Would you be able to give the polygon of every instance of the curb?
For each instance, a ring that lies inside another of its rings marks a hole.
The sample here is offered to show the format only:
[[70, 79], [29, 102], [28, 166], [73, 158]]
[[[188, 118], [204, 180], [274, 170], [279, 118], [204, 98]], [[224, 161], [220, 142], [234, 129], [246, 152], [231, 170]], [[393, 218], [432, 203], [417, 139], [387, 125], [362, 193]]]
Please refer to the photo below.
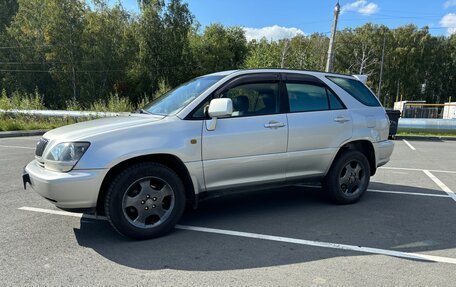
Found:
[[4, 131], [0, 132], [0, 138], [21, 137], [28, 136], [38, 136], [42, 135], [48, 131], [49, 130], [24, 130], [22, 131]]
[[452, 141], [456, 141], [456, 136], [425, 136], [411, 135], [409, 136], [396, 136], [396, 139], [399, 140], [403, 139], [420, 140], [428, 140], [439, 141], [443, 140]]

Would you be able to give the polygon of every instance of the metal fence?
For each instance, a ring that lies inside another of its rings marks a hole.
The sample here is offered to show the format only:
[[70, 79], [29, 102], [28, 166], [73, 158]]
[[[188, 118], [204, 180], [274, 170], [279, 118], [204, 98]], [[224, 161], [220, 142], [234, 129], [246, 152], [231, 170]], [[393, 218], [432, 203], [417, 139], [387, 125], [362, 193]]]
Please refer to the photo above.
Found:
[[402, 118], [413, 118], [444, 119], [451, 119], [454, 114], [456, 110], [456, 104], [453, 103], [439, 104], [411, 103], [405, 103], [402, 110], [401, 115]]

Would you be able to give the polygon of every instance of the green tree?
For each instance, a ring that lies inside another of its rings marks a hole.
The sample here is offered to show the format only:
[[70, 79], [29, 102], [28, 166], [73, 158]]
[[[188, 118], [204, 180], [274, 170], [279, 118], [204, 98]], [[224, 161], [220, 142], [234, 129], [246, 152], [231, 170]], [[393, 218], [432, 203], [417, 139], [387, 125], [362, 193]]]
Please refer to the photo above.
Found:
[[248, 43], [248, 48], [249, 52], [247, 57], [244, 63], [244, 68], [275, 68], [279, 67], [279, 63], [277, 49], [275, 49], [274, 44], [270, 42], [264, 38], [260, 39], [262, 40], [256, 41], [258, 40], [253, 40]]
[[135, 40], [138, 46], [138, 53], [136, 54], [134, 62], [129, 70], [129, 76], [135, 88], [135, 94], [142, 94], [140, 93], [152, 94], [158, 86], [158, 82], [166, 64], [164, 57], [164, 27], [162, 19], [164, 7], [165, 7], [164, 1], [160, 0], [154, 0], [143, 4], [139, 19], [134, 24], [134, 28]]
[[285, 39], [277, 41], [269, 41], [264, 38], [258, 41], [256, 40], [249, 42], [248, 47], [249, 53], [245, 63], [245, 67], [250, 68], [282, 68], [299, 69], [320, 70], [324, 69], [326, 57], [325, 48], [326, 50], [329, 41], [327, 37], [322, 34], [315, 33], [309, 36], [298, 35], [290, 39]]
[[107, 0], [98, 0], [95, 4], [95, 9], [86, 12], [81, 42], [82, 56], [82, 61], [80, 66], [83, 72], [79, 74], [81, 99], [86, 104], [92, 100], [94, 96], [98, 98], [106, 99], [113, 90], [116, 93], [130, 95], [133, 89], [129, 83], [127, 75], [127, 69], [137, 52], [137, 48], [136, 43], [133, 38], [133, 33], [131, 23], [131, 16], [125, 11], [121, 5], [114, 5], [112, 8], [108, 7]]
[[193, 56], [195, 63], [195, 74], [200, 75], [223, 70], [237, 69], [243, 64], [247, 54], [247, 45], [244, 32], [241, 27], [232, 27], [226, 28], [220, 24], [212, 24], [206, 27], [202, 35], [194, 32], [191, 36], [191, 45]]
[[176, 86], [192, 77], [192, 69], [190, 65], [192, 59], [190, 48], [189, 33], [191, 32], [194, 16], [189, 12], [188, 4], [184, 3], [180, 0], [170, 0], [164, 13], [163, 19], [164, 29], [164, 42], [162, 47], [164, 54], [164, 65], [161, 77], [167, 83], [172, 86]]
[[18, 0], [18, 10], [9, 27], [6, 28], [9, 41], [7, 46], [11, 46], [14, 49], [8, 49], [7, 64], [2, 65], [3, 69], [11, 71], [4, 76], [5, 78], [2, 83], [3, 87], [11, 94], [14, 90], [29, 93], [38, 88], [39, 92], [46, 95], [45, 102], [50, 104], [56, 100], [52, 97], [57, 94], [52, 78], [48, 72], [50, 67], [46, 58], [46, 53], [48, 52], [47, 37], [48, 16], [47, 1], [35, 0]]
[[[12, 66], [7, 64], [9, 62], [14, 60], [14, 55], [16, 51], [13, 49], [8, 47], [12, 45], [12, 41], [7, 33], [7, 29], [10, 25], [13, 19], [17, 12], [18, 6], [17, 0], [5, 0], [0, 2], [0, 46], [4, 47], [0, 51], [0, 57], [2, 64], [0, 64], [0, 70], [7, 70]], [[4, 71], [0, 71], [0, 89], [6, 93], [6, 89], [8, 84], [11, 80], [11, 73]]]
[[48, 23], [46, 28], [46, 43], [49, 47], [45, 57], [51, 64], [49, 71], [57, 86], [59, 94], [59, 103], [62, 104], [68, 99], [79, 100], [81, 87], [80, 80], [82, 53], [82, 38], [85, 21], [84, 15], [88, 9], [82, 1], [64, 0], [47, 0], [46, 14]]

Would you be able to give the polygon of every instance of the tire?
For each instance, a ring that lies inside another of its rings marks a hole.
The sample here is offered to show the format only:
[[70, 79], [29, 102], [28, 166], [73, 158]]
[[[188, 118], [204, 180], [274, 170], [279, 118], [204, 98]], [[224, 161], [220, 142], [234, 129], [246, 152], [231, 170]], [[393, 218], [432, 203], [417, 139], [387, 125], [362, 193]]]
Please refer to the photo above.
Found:
[[363, 153], [355, 150], [348, 150], [337, 156], [323, 182], [323, 188], [326, 190], [330, 200], [338, 204], [349, 204], [357, 202], [365, 193], [369, 184], [370, 178], [370, 166], [366, 157]]
[[156, 163], [138, 163], [127, 168], [116, 176], [108, 188], [105, 200], [105, 212], [108, 220], [115, 230], [121, 234], [131, 238], [140, 240], [153, 238], [161, 236], [171, 231], [183, 214], [186, 204], [186, 198], [182, 181], [174, 171], [164, 165]]

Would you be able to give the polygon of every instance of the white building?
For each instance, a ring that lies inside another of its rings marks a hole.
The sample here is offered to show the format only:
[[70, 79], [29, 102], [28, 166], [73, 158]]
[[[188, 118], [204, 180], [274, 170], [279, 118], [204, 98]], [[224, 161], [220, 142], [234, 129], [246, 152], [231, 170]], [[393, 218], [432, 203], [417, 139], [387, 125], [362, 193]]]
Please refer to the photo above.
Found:
[[444, 107], [443, 114], [443, 119], [456, 119], [456, 102], [447, 102]]

